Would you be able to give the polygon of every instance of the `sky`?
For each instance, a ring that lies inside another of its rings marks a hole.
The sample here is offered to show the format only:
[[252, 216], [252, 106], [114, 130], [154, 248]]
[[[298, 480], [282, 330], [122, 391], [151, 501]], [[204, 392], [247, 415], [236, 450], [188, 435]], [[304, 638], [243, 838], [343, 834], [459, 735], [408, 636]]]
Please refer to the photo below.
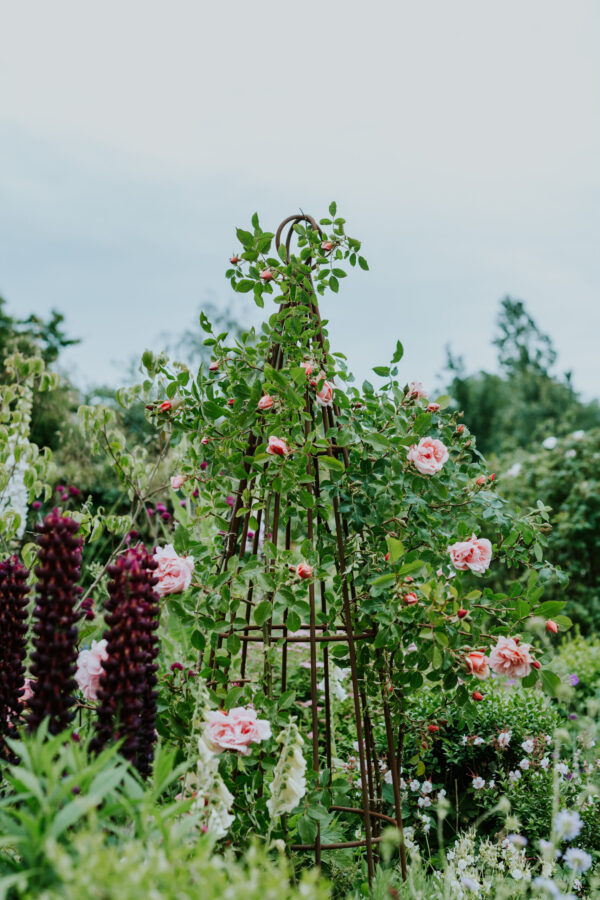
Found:
[[[509, 0], [497, 5], [478, 0], [279, 2], [159, 2], [39, 2], [0, 5], [0, 292], [14, 315], [63, 311], [69, 333], [83, 342], [64, 353], [63, 366], [79, 384], [121, 383], [129, 360], [194, 326], [203, 303], [226, 306], [233, 296], [223, 273], [236, 249], [235, 226], [245, 227], [256, 210], [266, 231], [300, 208], [320, 219], [334, 198], [352, 236], [361, 239], [371, 271], [352, 271], [339, 292], [321, 301], [334, 349], [344, 352], [359, 379], [388, 361], [399, 338], [406, 348], [399, 375], [435, 389], [449, 343], [471, 370], [496, 367], [492, 341], [499, 300], [507, 294], [523, 300], [538, 323], [555, 341], [561, 371], [572, 370], [575, 386], [588, 398], [599, 395], [600, 273], [600, 5], [594, 0]], [[261, 320], [248, 294], [235, 307], [249, 323]]]

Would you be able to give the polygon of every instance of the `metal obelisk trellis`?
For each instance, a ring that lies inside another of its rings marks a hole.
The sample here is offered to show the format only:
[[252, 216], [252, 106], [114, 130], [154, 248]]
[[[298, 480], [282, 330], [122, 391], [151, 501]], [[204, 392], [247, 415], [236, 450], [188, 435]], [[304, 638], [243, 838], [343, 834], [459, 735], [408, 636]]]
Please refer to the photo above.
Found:
[[[288, 675], [288, 645], [298, 642], [308, 642], [310, 647], [310, 673], [312, 720], [312, 764], [315, 772], [332, 768], [332, 730], [329, 645], [344, 641], [348, 648], [355, 718], [356, 740], [361, 786], [361, 808], [333, 806], [332, 811], [358, 815], [362, 820], [363, 835], [359, 839], [333, 843], [322, 843], [319, 827], [314, 844], [292, 844], [290, 850], [314, 852], [317, 865], [321, 862], [322, 851], [364, 847], [370, 881], [373, 876], [382, 824], [401, 825], [401, 805], [399, 775], [400, 754], [394, 737], [383, 674], [379, 676], [380, 696], [374, 709], [373, 690], [369, 701], [364, 668], [360, 665], [357, 651], [362, 641], [374, 642], [375, 631], [368, 628], [356, 633], [357, 597], [351, 568], [347, 564], [347, 547], [350, 530], [336, 494], [332, 498], [332, 515], [325, 518], [318, 503], [322, 488], [316, 453], [309, 457], [305, 487], [316, 503], [308, 505], [303, 533], [313, 546], [320, 533], [326, 531], [335, 546], [335, 564], [341, 592], [340, 612], [334, 628], [316, 622], [319, 615], [325, 620], [327, 612], [326, 582], [310, 579], [307, 588], [310, 611], [309, 622], [302, 624], [303, 635], [289, 634], [284, 613], [283, 624], [268, 623], [266, 628], [251, 624], [254, 584], [250, 582], [245, 600], [245, 627], [230, 627], [241, 640], [241, 676], [231, 680], [247, 682], [249, 644], [282, 639], [280, 691], [286, 691]], [[256, 480], [249, 463], [264, 436], [259, 428], [259, 435], [250, 432], [245, 457], [246, 476], [238, 484], [228, 532], [225, 538], [219, 570], [224, 571], [232, 557], [237, 554], [241, 560], [246, 550], [253, 502], [258, 502], [255, 496]], [[275, 547], [290, 550], [292, 543], [292, 513], [283, 507], [280, 491], [272, 490], [261, 501], [255, 516], [258, 525], [253, 536], [252, 553], [258, 554], [261, 531], [270, 534]], [[395, 818], [382, 814], [382, 779], [377, 757], [373, 724], [375, 715], [384, 719], [388, 763], [392, 777]], [[314, 354], [321, 364], [326, 365], [326, 346], [312, 280], [308, 275], [310, 316], [315, 326]], [[281, 248], [283, 231], [289, 227], [285, 240], [286, 260], [290, 264], [290, 247], [295, 225], [305, 223], [321, 235], [321, 230], [313, 217], [293, 214], [282, 222], [275, 235], [276, 248]], [[339, 408], [335, 405], [321, 408], [323, 434], [336, 433]], [[282, 345], [274, 338], [267, 361], [276, 370], [282, 369], [286, 362]], [[306, 390], [304, 435], [317, 427], [317, 413]], [[320, 655], [324, 680], [324, 725], [319, 721], [317, 675]], [[338, 458], [346, 468], [349, 464], [348, 449], [329, 439], [326, 454]], [[267, 694], [274, 690], [272, 673], [265, 664], [263, 688]], [[209, 658], [209, 665], [215, 667], [214, 649]], [[265, 560], [267, 572], [274, 562]], [[402, 847], [402, 865], [405, 870], [404, 852]], [[302, 261], [311, 267], [311, 259]], [[273, 603], [273, 594], [265, 596]], [[370, 659], [377, 653], [371, 648]], [[283, 303], [294, 305], [289, 299]]]

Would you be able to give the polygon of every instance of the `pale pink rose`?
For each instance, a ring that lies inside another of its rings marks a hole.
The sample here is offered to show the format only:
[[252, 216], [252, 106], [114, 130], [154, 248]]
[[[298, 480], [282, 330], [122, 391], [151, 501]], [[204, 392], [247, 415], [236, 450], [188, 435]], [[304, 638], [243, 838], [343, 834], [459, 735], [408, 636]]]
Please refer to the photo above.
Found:
[[209, 367], [209, 371], [214, 372], [212, 371], [217, 371], [219, 368], [219, 362], [215, 361], [214, 361], [210, 363]]
[[78, 656], [75, 679], [85, 698], [89, 700], [96, 700], [98, 697], [98, 689], [101, 677], [104, 671], [102, 664], [108, 657], [107, 646], [107, 640], [103, 639], [100, 641], [93, 641], [90, 649], [81, 651]]
[[315, 364], [312, 360], [304, 360], [301, 365], [304, 369], [307, 377], [310, 377], [314, 370]]
[[153, 588], [159, 596], [182, 592], [190, 586], [194, 564], [194, 557], [179, 557], [171, 544], [155, 550], [154, 558], [158, 564], [158, 568], [155, 573], [159, 583]]
[[184, 481], [184, 476], [180, 475], [176, 475], [171, 477], [170, 482], [172, 490], [177, 490], [183, 485]]
[[298, 577], [304, 579], [308, 579], [312, 577], [313, 573], [312, 567], [308, 564], [303, 562], [299, 564], [296, 568], [296, 573]]
[[316, 391], [316, 403], [322, 407], [330, 407], [333, 403], [335, 386], [332, 382], [325, 380], [320, 390]]
[[530, 654], [531, 644], [521, 644], [518, 639], [513, 638], [499, 637], [496, 645], [490, 653], [489, 664], [494, 673], [501, 675], [506, 675], [512, 678], [516, 677], [523, 678], [530, 674], [533, 660]]
[[478, 539], [474, 533], [468, 541], [460, 542], [455, 543], [448, 548], [454, 567], [459, 570], [464, 571], [470, 570], [476, 573], [482, 574], [488, 569], [491, 561], [492, 551], [491, 542], [487, 539]]
[[489, 661], [483, 652], [477, 651], [472, 651], [466, 656], [465, 661], [469, 672], [481, 680], [486, 679], [489, 675]]
[[438, 412], [440, 409], [440, 404], [436, 402], [430, 402], [427, 407], [428, 411], [433, 412]]
[[268, 445], [266, 449], [266, 452], [272, 455], [285, 456], [290, 452], [286, 441], [275, 436], [270, 436], [268, 440]]
[[425, 437], [420, 440], [418, 445], [412, 445], [407, 452], [407, 459], [414, 464], [417, 469], [421, 474], [428, 475], [434, 474], [440, 471], [449, 457], [448, 451], [446, 447], [440, 440], [429, 437]]
[[259, 399], [258, 406], [258, 410], [266, 410], [272, 407], [274, 402], [273, 399], [270, 395], [266, 394]]
[[416, 399], [421, 398], [428, 399], [428, 393], [426, 392], [422, 383], [412, 381], [409, 387], [408, 396]]
[[217, 754], [225, 750], [235, 750], [246, 756], [250, 753], [249, 744], [259, 742], [271, 738], [271, 727], [268, 721], [258, 719], [256, 709], [242, 707], [231, 709], [228, 713], [223, 711], [208, 711], [207, 716], [207, 722], [204, 729], [204, 738], [209, 747]]

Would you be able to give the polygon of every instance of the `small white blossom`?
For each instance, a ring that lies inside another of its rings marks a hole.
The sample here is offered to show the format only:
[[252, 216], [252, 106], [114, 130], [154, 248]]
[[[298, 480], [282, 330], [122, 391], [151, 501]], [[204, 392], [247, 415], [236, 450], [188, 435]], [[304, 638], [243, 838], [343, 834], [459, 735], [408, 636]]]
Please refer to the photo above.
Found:
[[473, 788], [477, 790], [483, 789], [485, 786], [485, 780], [479, 776], [476, 776], [473, 780]]
[[522, 749], [527, 753], [532, 753], [534, 749], [534, 741], [531, 739], [526, 739], [521, 745]]
[[530, 766], [530, 762], [527, 758], [523, 758], [519, 763], [520, 768], [524, 770], [527, 770]]
[[510, 477], [516, 477], [520, 474], [522, 469], [522, 465], [520, 462], [516, 462], [507, 470], [506, 475]]
[[550, 764], [550, 760], [548, 756], [545, 756], [540, 760], [540, 764], [541, 768], [545, 770], [548, 769], [548, 768]]
[[562, 840], [572, 840], [580, 834], [583, 826], [583, 822], [578, 812], [576, 811], [561, 810], [557, 815], [554, 821], [554, 830], [558, 838]]
[[555, 449], [558, 443], [558, 439], [554, 436], [550, 436], [545, 438], [541, 445], [547, 450], [551, 450]]
[[498, 743], [501, 748], [506, 749], [509, 745], [512, 735], [512, 731], [502, 731], [498, 736]]
[[584, 439], [585, 435], [585, 431], [583, 430], [577, 430], [572, 433], [571, 437], [576, 440], [580, 441]]
[[561, 762], [560, 762], [556, 764], [555, 768], [558, 773], [563, 776], [563, 777], [567, 775], [569, 771], [568, 767], [565, 763]]
[[518, 781], [521, 777], [521, 773], [518, 769], [514, 771], [510, 771], [508, 776], [509, 778], [510, 783], [514, 783]]
[[427, 780], [423, 783], [422, 788], [422, 792], [425, 794], [429, 794], [433, 791], [433, 786], [431, 780]]
[[302, 750], [304, 742], [295, 723], [291, 721], [282, 731], [276, 740], [282, 745], [281, 753], [273, 773], [273, 780], [269, 786], [271, 796], [267, 801], [267, 807], [272, 818], [291, 812], [299, 803], [306, 793], [306, 762]]
[[473, 742], [474, 746], [479, 746], [485, 743], [484, 739], [479, 736], [477, 736], [474, 740]]
[[461, 739], [461, 743], [463, 746], [467, 744], [468, 742], [468, 737], [467, 735], [463, 735]]
[[413, 779], [410, 783], [409, 785], [411, 790], [414, 792], [420, 791], [421, 787], [419, 780]]
[[424, 808], [431, 806], [431, 802], [430, 797], [427, 796], [423, 797], [419, 797], [418, 802], [419, 807]]
[[576, 873], [582, 873], [588, 870], [592, 863], [592, 856], [584, 850], [579, 848], [569, 847], [565, 853], [563, 859], [568, 868], [569, 868]]

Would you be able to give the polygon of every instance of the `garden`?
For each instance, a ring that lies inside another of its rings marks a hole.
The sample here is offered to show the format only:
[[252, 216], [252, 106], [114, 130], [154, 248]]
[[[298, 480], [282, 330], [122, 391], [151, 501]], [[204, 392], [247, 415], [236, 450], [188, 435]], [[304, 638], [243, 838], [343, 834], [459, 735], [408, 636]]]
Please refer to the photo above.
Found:
[[568, 379], [552, 374], [556, 353], [520, 301], [503, 300], [496, 341], [500, 373], [469, 375], [450, 351], [444, 391], [435, 391], [403, 368], [403, 345], [394, 335], [388, 361], [373, 360], [373, 380], [357, 385], [343, 352], [331, 346], [319, 299], [329, 291], [333, 313], [341, 315], [345, 278], [362, 279], [368, 292], [369, 264], [333, 202], [323, 219], [294, 214], [272, 232], [263, 231], [257, 215], [236, 233], [237, 250], [225, 267], [231, 291], [262, 310], [262, 326], [253, 329], [201, 312], [198, 356], [193, 363], [144, 351], [135, 382], [117, 390], [80, 391], [59, 372], [60, 353], [70, 342], [61, 317], [11, 319], [0, 306], [0, 899], [256, 898], [375, 898], [571, 898], [600, 896], [600, 484], [598, 476], [599, 406], [578, 398]]

